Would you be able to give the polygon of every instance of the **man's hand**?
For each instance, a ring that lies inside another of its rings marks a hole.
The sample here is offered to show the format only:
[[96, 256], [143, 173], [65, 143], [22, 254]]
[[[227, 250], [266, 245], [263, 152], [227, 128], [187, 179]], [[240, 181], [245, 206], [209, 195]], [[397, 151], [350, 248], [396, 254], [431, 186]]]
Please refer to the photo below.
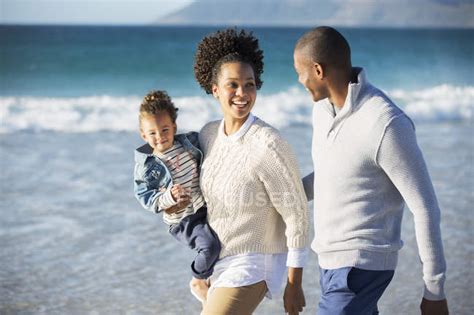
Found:
[[448, 305], [447, 306], [447, 301], [446, 299], [437, 301], [433, 301], [429, 300], [423, 298], [420, 306], [421, 312], [422, 315], [445, 315], [449, 314]]
[[297, 315], [304, 310], [302, 308], [306, 306], [304, 293], [302, 287], [302, 268], [289, 268], [288, 273], [288, 281], [285, 290], [283, 299], [284, 303], [285, 312], [291, 315]]

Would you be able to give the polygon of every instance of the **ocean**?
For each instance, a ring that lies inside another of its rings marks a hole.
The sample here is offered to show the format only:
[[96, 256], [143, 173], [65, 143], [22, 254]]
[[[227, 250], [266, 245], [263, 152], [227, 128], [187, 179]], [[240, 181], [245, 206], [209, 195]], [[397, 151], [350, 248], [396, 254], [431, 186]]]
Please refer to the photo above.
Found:
[[[137, 110], [142, 97], [151, 89], [166, 89], [179, 108], [178, 127], [181, 131], [198, 130], [208, 121], [222, 118], [216, 101], [200, 89], [193, 76], [193, 55], [200, 38], [219, 28], [211, 27], [4, 26], [0, 27], [0, 212], [0, 314], [198, 314], [200, 307], [188, 291], [189, 267], [193, 254], [170, 238], [160, 216], [142, 210], [133, 196], [133, 150], [142, 143], [137, 131]], [[419, 145], [423, 151], [437, 194], [442, 212], [442, 231], [448, 267], [446, 289], [451, 314], [474, 314], [472, 290], [474, 175], [474, 128], [473, 124], [474, 94], [473, 58], [474, 54], [474, 29], [359, 29], [341, 28], [351, 45], [353, 65], [365, 67], [370, 81], [389, 95], [415, 121]], [[292, 52], [295, 42], [308, 29], [298, 28], [248, 28], [258, 37], [265, 56], [264, 84], [258, 94], [254, 114], [278, 128], [297, 153], [302, 174], [311, 172], [311, 98], [298, 83], [293, 67]], [[394, 279], [379, 303], [380, 314], [417, 314], [423, 286], [412, 215], [407, 208], [403, 219], [402, 236], [404, 242]], [[313, 253], [304, 272], [304, 287], [307, 304], [304, 314], [315, 314], [319, 295], [317, 259]], [[255, 314], [284, 314], [280, 296], [274, 300], [264, 300]]]

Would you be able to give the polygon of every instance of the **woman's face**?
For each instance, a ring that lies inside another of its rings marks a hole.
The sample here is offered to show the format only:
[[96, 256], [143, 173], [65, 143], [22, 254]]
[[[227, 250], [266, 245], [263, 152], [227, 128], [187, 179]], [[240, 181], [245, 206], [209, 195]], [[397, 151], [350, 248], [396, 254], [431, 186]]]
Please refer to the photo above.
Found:
[[249, 64], [240, 62], [233, 62], [231, 63], [226, 63], [221, 66], [217, 80], [217, 84], [213, 84], [212, 90], [213, 94], [219, 101], [225, 118], [240, 120], [246, 119], [254, 105], [256, 98], [256, 86], [254, 72], [252, 68]]

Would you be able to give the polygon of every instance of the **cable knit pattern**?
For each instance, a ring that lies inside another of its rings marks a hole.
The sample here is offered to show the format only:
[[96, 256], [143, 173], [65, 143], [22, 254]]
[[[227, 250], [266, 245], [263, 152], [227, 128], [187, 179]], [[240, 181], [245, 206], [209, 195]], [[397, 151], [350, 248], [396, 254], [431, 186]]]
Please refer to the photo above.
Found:
[[208, 206], [208, 218], [210, 226], [216, 231], [222, 244], [221, 258], [231, 255], [250, 253], [279, 253], [288, 251], [287, 247], [302, 248], [306, 246], [308, 241], [308, 213], [307, 204], [296, 159], [289, 144], [283, 140], [276, 129], [257, 118], [249, 129], [238, 141], [230, 141], [219, 129], [220, 121], [212, 122], [203, 127], [200, 133], [200, 143], [205, 157], [201, 170], [201, 188]]

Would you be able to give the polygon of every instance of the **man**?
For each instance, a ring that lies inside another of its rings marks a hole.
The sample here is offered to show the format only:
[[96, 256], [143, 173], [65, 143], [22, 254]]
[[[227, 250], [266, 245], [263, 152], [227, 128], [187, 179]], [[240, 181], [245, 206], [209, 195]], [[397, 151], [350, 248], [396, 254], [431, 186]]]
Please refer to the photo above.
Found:
[[313, 136], [312, 151], [314, 171], [303, 180], [310, 200], [314, 190], [315, 237], [311, 247], [318, 255], [321, 276], [320, 281], [322, 294], [317, 314], [378, 314], [377, 303], [393, 276], [402, 242], [400, 238], [402, 214], [405, 202], [413, 214], [420, 257], [423, 265], [424, 295], [421, 304], [422, 314], [449, 314], [444, 292], [444, 284], [446, 267], [440, 232], [440, 212], [432, 184], [421, 152], [417, 144], [414, 126], [410, 118], [379, 90], [370, 84], [363, 68], [352, 68], [350, 48], [344, 37], [335, 29], [328, 27], [319, 27], [304, 34], [297, 42], [294, 53], [294, 65], [300, 82], [312, 96], [314, 102], [313, 115]]

